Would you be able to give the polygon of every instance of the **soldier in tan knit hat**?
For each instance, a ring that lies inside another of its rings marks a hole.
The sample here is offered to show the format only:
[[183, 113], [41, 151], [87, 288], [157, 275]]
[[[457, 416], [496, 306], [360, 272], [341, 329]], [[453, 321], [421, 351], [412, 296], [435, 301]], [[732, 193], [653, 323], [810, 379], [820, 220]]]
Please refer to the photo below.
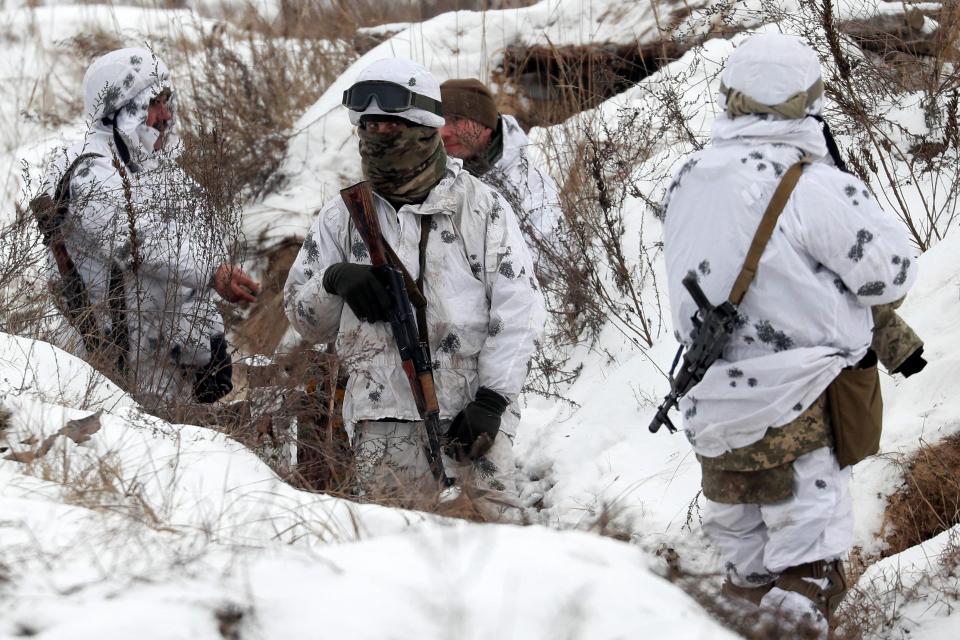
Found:
[[452, 79], [441, 84], [441, 101], [446, 124], [441, 129], [441, 133], [447, 153], [464, 161], [464, 167], [477, 176], [484, 174], [495, 164], [502, 152], [502, 145], [491, 145], [494, 134], [500, 130], [500, 118], [494, 98], [488, 88], [477, 79]]
[[544, 246], [549, 241], [560, 214], [558, 192], [555, 182], [541, 167], [542, 163], [530, 160], [536, 149], [513, 116], [499, 113], [492, 93], [480, 80], [471, 79], [450, 79], [440, 86], [443, 115], [446, 123], [440, 130], [447, 153], [451, 156], [462, 159], [465, 169], [505, 195], [520, 219], [530, 247], [533, 251], [537, 262]]

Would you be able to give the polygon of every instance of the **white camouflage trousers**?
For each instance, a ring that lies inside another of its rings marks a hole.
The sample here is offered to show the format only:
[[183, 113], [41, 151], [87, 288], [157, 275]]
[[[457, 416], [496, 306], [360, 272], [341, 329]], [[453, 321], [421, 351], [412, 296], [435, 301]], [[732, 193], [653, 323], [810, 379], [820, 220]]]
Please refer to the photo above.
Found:
[[[794, 492], [791, 498], [770, 505], [747, 504], [722, 504], [707, 500], [704, 515], [703, 530], [719, 550], [729, 582], [742, 587], [757, 587], [771, 583], [787, 568], [819, 560], [833, 560], [843, 557], [852, 545], [853, 513], [849, 487], [850, 467], [840, 470], [832, 448], [825, 447], [803, 455], [794, 462]], [[796, 616], [811, 615], [815, 621], [821, 617], [811, 601], [799, 594], [775, 588], [764, 597], [761, 607], [789, 612]], [[825, 635], [826, 620], [821, 620]]]
[[[427, 440], [422, 422], [367, 421], [358, 423], [355, 428], [355, 451], [358, 482], [362, 491], [368, 495], [390, 495], [415, 498], [417, 494], [429, 496], [435, 495], [437, 486], [429, 468], [424, 448]], [[515, 468], [511, 437], [501, 431], [488, 453], [477, 460], [460, 463], [445, 455], [443, 459], [448, 476], [455, 477], [460, 485], [475, 487], [482, 495], [503, 497], [507, 503], [516, 499]]]

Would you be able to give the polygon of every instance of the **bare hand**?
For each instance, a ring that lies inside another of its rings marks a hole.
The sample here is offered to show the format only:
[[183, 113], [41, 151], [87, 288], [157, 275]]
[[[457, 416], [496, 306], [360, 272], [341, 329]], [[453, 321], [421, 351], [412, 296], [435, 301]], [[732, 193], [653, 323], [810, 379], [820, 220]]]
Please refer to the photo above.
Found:
[[254, 302], [261, 286], [240, 268], [229, 264], [223, 264], [218, 267], [213, 280], [213, 288], [226, 300], [231, 303], [248, 302]]

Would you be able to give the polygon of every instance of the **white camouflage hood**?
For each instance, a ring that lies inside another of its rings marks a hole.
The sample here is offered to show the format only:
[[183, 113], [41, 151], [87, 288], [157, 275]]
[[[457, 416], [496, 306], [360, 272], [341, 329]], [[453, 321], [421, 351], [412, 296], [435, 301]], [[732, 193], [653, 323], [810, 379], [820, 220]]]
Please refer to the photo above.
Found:
[[92, 129], [116, 127], [117, 132], [129, 151], [133, 170], [145, 168], [159, 154], [152, 148], [160, 132], [146, 125], [148, 109], [151, 100], [165, 90], [172, 92], [167, 105], [174, 116], [167, 127], [163, 153], [173, 155], [180, 151], [180, 142], [176, 130], [177, 125], [175, 99], [169, 69], [154, 53], [144, 48], [125, 48], [108, 53], [94, 61], [85, 74], [83, 82], [84, 105]]

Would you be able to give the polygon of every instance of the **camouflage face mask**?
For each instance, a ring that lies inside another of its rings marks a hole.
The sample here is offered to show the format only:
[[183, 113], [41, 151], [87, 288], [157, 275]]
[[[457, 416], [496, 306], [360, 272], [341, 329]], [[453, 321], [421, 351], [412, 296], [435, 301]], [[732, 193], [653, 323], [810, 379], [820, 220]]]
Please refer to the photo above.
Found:
[[446, 165], [446, 156], [438, 129], [421, 126], [409, 126], [396, 132], [388, 134], [373, 133], [362, 127], [358, 129], [363, 176], [373, 184], [375, 191], [396, 205], [421, 203], [443, 176]]

